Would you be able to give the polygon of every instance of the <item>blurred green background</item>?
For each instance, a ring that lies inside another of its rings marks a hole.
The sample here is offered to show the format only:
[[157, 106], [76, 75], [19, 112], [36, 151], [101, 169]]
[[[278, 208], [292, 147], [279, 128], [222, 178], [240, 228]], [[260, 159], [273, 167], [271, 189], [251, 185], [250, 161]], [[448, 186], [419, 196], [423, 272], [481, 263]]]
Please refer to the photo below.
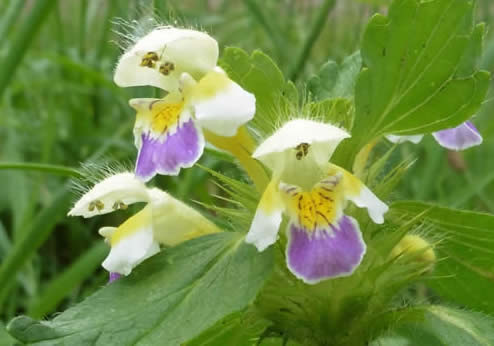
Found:
[[[106, 283], [108, 274], [99, 266], [108, 249], [96, 232], [103, 225], [118, 225], [133, 211], [122, 211], [103, 217], [87, 220], [65, 216], [78, 195], [70, 182], [79, 176], [78, 170], [82, 163], [94, 165], [86, 171], [98, 178], [97, 167], [116, 162], [131, 170], [136, 154], [131, 131], [135, 114], [127, 104], [129, 98], [159, 96], [158, 92], [149, 88], [119, 89], [112, 83], [112, 73], [123, 43], [122, 33], [130, 33], [135, 26], [149, 26], [152, 18], [162, 23], [204, 29], [217, 39], [221, 47], [238, 46], [250, 51], [260, 48], [275, 60], [288, 78], [295, 76], [297, 85], [303, 88], [306, 81], [328, 58], [338, 61], [357, 50], [362, 32], [369, 17], [376, 12], [386, 13], [388, 1], [325, 0], [162, 0], [148, 1], [106, 0], [1, 0], [0, 5], [0, 218], [0, 320], [6, 321], [23, 312], [39, 318], [64, 309], [80, 300]], [[395, 199], [416, 199], [436, 202], [446, 206], [494, 212], [494, 123], [491, 119], [494, 105], [492, 92], [474, 121], [484, 136], [484, 144], [465, 152], [451, 153], [440, 147], [428, 135], [420, 145], [400, 145], [393, 155], [395, 161], [410, 157], [417, 160], [396, 192]], [[182, 172], [180, 177], [159, 177], [154, 183], [186, 201], [210, 202], [217, 189], [203, 169], [193, 168]], [[484, 58], [478, 63], [487, 69], [494, 69], [494, 37], [488, 29], [494, 27], [494, 3], [490, 0], [478, 0], [477, 17], [488, 24]], [[234, 164], [206, 155], [201, 164], [231, 175], [240, 175]], [[0, 324], [0, 344], [4, 330]]]

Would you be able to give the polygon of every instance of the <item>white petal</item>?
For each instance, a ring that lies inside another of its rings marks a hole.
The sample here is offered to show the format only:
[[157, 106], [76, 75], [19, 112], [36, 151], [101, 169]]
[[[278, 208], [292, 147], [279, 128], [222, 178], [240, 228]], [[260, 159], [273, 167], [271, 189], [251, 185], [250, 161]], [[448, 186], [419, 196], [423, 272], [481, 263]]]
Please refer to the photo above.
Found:
[[327, 162], [338, 145], [343, 139], [351, 137], [347, 132], [335, 126], [329, 124], [303, 119], [295, 119], [286, 123], [272, 135], [265, 140], [255, 151], [252, 156], [262, 161], [269, 166], [277, 165], [274, 162], [274, 157], [287, 150], [295, 148], [301, 144], [305, 143], [310, 145], [317, 161], [321, 164]]
[[154, 238], [160, 243], [169, 246], [174, 246], [182, 242], [204, 235], [220, 232], [217, 226], [197, 211], [166, 193], [156, 188], [152, 188], [149, 193], [151, 200], [150, 204], [153, 212], [153, 218]]
[[272, 180], [264, 192], [252, 222], [251, 226], [247, 235], [245, 241], [256, 246], [258, 251], [262, 251], [271, 245], [276, 242], [279, 229], [282, 219], [282, 215], [284, 208], [281, 198], [278, 191], [278, 180]]
[[105, 214], [127, 206], [127, 205], [138, 202], [148, 202], [147, 189], [143, 182], [137, 179], [133, 173], [127, 172], [111, 175], [98, 183], [80, 198], [75, 204], [68, 214], [70, 216], [81, 216], [88, 218], [96, 215]]
[[109, 254], [102, 264], [103, 267], [110, 272], [114, 272], [125, 275], [129, 275], [133, 268], [146, 259], [152, 256], [160, 251], [158, 243], [154, 240], [150, 208], [145, 208], [122, 224], [111, 236], [111, 249]]
[[398, 144], [403, 143], [408, 141], [414, 144], [417, 144], [422, 140], [423, 136], [422, 134], [418, 135], [403, 136], [395, 135], [386, 135], [385, 137], [390, 141], [393, 143], [397, 143]]
[[210, 72], [190, 89], [190, 103], [194, 110], [195, 116], [201, 126], [218, 135], [223, 136], [230, 137], [235, 135], [239, 127], [251, 120], [254, 116], [256, 108], [255, 100], [255, 96], [241, 88], [238, 84], [229, 79], [219, 67]]
[[[187, 72], [195, 78], [199, 78], [216, 66], [218, 55], [218, 43], [207, 34], [199, 31], [169, 27], [162, 27], [156, 29], [137, 41], [135, 45], [125, 52], [119, 61], [114, 74], [114, 80], [116, 84], [123, 87], [148, 85], [157, 87], [168, 91], [177, 90], [179, 85], [179, 77], [183, 72]], [[159, 59], [153, 67], [140, 66], [144, 56], [151, 52], [156, 53]], [[174, 69], [166, 76], [159, 72], [159, 66], [167, 62], [173, 63]]]
[[390, 208], [383, 202], [355, 176], [341, 167], [331, 164], [330, 167], [330, 174], [335, 174], [335, 172], [339, 172], [343, 173], [344, 198], [351, 201], [360, 208], [366, 208], [370, 217], [375, 223], [380, 224], [384, 223], [384, 215]]
[[384, 221], [384, 215], [390, 208], [384, 203], [369, 189], [364, 185], [361, 188], [360, 194], [346, 197], [356, 205], [361, 208], [367, 208], [370, 218], [377, 224], [382, 224]]
[[269, 214], [265, 213], [262, 209], [258, 208], [256, 212], [249, 231], [245, 239], [246, 242], [254, 245], [260, 251], [264, 251], [268, 247], [276, 242], [279, 230], [280, 225], [282, 220], [282, 210], [275, 210]]

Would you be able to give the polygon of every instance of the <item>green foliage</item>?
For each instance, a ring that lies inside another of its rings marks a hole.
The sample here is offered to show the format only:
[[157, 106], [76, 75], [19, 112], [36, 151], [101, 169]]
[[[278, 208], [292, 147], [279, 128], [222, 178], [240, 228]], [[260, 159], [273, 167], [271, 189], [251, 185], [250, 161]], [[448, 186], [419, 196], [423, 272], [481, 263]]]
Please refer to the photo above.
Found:
[[[371, 136], [386, 133], [410, 134], [425, 133], [457, 125], [471, 117], [478, 108], [485, 95], [488, 85], [489, 75], [485, 72], [477, 72], [470, 76], [463, 75], [459, 69], [462, 65], [462, 57], [466, 54], [470, 57], [470, 41], [478, 38], [472, 25], [473, 3], [461, 0], [438, 0], [426, 2], [420, 2], [416, 0], [399, 0], [392, 4], [388, 18], [376, 14], [368, 25], [363, 40], [361, 49], [363, 61], [367, 69], [362, 72], [356, 87], [356, 104], [359, 121], [354, 130], [357, 136], [369, 131]], [[474, 59], [466, 59], [470, 68], [473, 69]]]
[[3, 323], [0, 322], [0, 345], [5, 345], [5, 346], [9, 345], [13, 345], [15, 340], [8, 334]]
[[494, 319], [482, 314], [452, 308], [443, 306], [434, 305], [430, 306], [412, 308], [408, 311], [404, 311], [403, 314], [408, 314], [389, 334], [378, 339], [371, 343], [371, 346], [391, 346], [424, 345], [473, 346], [488, 346], [494, 344]]
[[[121, 90], [114, 85], [111, 75], [118, 51], [108, 43], [113, 39], [111, 20], [116, 17], [145, 22], [153, 4], [166, 22], [206, 28], [224, 46], [239, 45], [243, 48], [224, 48], [220, 64], [234, 80], [257, 97], [257, 115], [249, 125], [260, 141], [291, 117], [310, 117], [346, 128], [353, 136], [340, 147], [332, 161], [351, 169], [356, 153], [370, 141], [386, 133], [409, 134], [427, 132], [458, 124], [478, 111], [488, 86], [488, 73], [477, 70], [479, 59], [483, 68], [492, 68], [494, 40], [487, 44], [487, 54], [481, 57], [485, 26], [472, 24], [476, 7], [487, 21], [489, 0], [395, 0], [387, 17], [375, 15], [365, 29], [360, 56], [358, 43], [367, 15], [377, 9], [351, 1], [339, 2], [328, 21], [327, 11], [300, 1], [110, 1], [97, 8], [89, 1], [66, 3], [40, 0], [33, 8], [12, 0], [0, 3], [2, 43], [0, 55], [5, 63], [0, 78], [3, 111], [0, 120], [0, 170], [0, 178], [0, 257], [0, 304], [4, 321], [22, 312], [30, 316], [13, 319], [8, 329], [19, 341], [41, 345], [130, 344], [134, 343], [204, 345], [276, 345], [318, 344], [359, 345], [389, 331], [371, 345], [493, 345], [493, 321], [484, 315], [442, 306], [413, 306], [428, 300], [446, 301], [494, 315], [493, 277], [493, 216], [416, 202], [395, 202], [384, 226], [372, 224], [363, 210], [349, 206], [346, 212], [358, 219], [368, 248], [364, 261], [354, 275], [309, 286], [299, 281], [286, 269], [283, 248], [287, 240], [282, 231], [277, 244], [262, 254], [243, 242], [243, 233], [249, 226], [260, 196], [253, 186], [249, 186], [231, 156], [208, 148], [201, 167], [188, 169], [178, 177], [159, 177], [153, 183], [184, 200], [206, 208], [207, 216], [226, 230], [239, 231], [200, 238], [163, 251], [136, 268], [132, 275], [100, 289], [108, 273], [93, 273], [107, 249], [95, 233], [99, 226], [120, 224], [126, 212], [87, 221], [65, 218], [72, 196], [63, 177], [80, 176], [73, 167], [108, 152], [111, 160], [134, 162], [135, 154], [129, 129], [134, 116], [126, 102], [131, 97], [151, 96], [150, 89]], [[420, 147], [400, 146], [395, 150], [380, 144], [358, 175], [382, 199], [402, 197], [439, 201], [447, 205], [494, 211], [494, 180], [487, 157], [492, 156], [492, 102], [488, 101], [478, 118], [487, 145], [467, 152], [465, 167], [457, 171], [447, 165], [445, 152], [430, 140]], [[422, 264], [413, 263], [414, 254], [390, 260], [389, 253], [406, 233], [419, 234], [433, 244], [438, 260], [431, 272]], [[0, 344], [13, 342], [0, 322]], [[432, 296], [412, 287], [419, 280], [421, 287], [432, 288]], [[363, 0], [378, 6], [389, 0]], [[408, 168], [416, 155], [421, 155], [413, 168]], [[299, 77], [297, 86], [285, 76]], [[55, 316], [49, 315], [69, 306], [73, 307]], [[330, 9], [332, 0], [326, 0], [323, 9]], [[47, 321], [33, 320], [47, 315]], [[210, 184], [210, 176], [220, 184]]]
[[271, 269], [272, 257], [270, 250], [258, 255], [256, 248], [244, 243], [243, 237], [238, 233], [222, 233], [192, 240], [154, 256], [141, 265], [127, 278], [121, 279], [102, 289], [81, 303], [57, 316], [50, 322], [38, 322], [28, 317], [18, 317], [11, 322], [8, 327], [10, 333], [22, 342], [38, 345], [83, 345], [99, 343], [108, 344], [134, 345], [138, 342], [146, 344], [154, 344], [179, 345], [195, 336], [224, 316], [242, 309], [253, 300]]
[[337, 98], [352, 98], [354, 94], [354, 90], [357, 76], [360, 71], [362, 62], [361, 59], [360, 52], [356, 52], [344, 59], [340, 66], [334, 61], [330, 60], [323, 65], [317, 75], [313, 76], [308, 82], [308, 87], [314, 98], [314, 99], [319, 100]]
[[244, 312], [240, 312], [227, 317], [220, 321], [193, 340], [185, 344], [185, 346], [209, 346], [224, 345], [249, 346], [259, 344], [261, 336], [271, 323], [254, 314], [247, 314]]
[[287, 83], [281, 71], [271, 58], [261, 52], [256, 50], [249, 56], [246, 52], [239, 48], [226, 48], [223, 53], [220, 63], [221, 66], [235, 82], [239, 83], [244, 88], [252, 93], [256, 96], [256, 115], [252, 122], [253, 127], [264, 137], [270, 134], [279, 124], [283, 122], [283, 116], [288, 116], [285, 107], [291, 107], [284, 101], [285, 95], [289, 97], [291, 102], [298, 103], [298, 95], [292, 83]]
[[417, 202], [397, 202], [392, 205], [392, 215], [398, 220], [412, 218], [421, 215], [420, 219], [426, 222], [426, 226], [432, 226], [429, 235], [432, 241], [438, 242], [435, 250], [439, 258], [434, 270], [434, 278], [428, 283], [439, 295], [476, 310], [494, 313], [494, 292], [491, 287], [494, 277], [494, 258], [493, 254], [494, 242], [494, 215], [488, 214], [458, 210], [435, 206], [430, 204]]
[[84, 279], [92, 274], [100, 265], [108, 253], [108, 246], [103, 241], [96, 244], [73, 263], [71, 267], [50, 283], [37, 298], [30, 303], [28, 314], [36, 318], [40, 318], [57, 306], [62, 299], [78, 286], [79, 286]]
[[391, 5], [388, 17], [376, 14], [368, 24], [362, 41], [361, 52], [364, 68], [358, 78], [355, 91], [356, 121], [352, 132], [353, 140], [346, 143], [345, 153], [352, 151], [351, 157], [366, 143], [379, 135], [392, 133], [406, 135], [425, 133], [456, 126], [471, 117], [479, 108], [489, 85], [489, 73], [475, 70], [475, 65], [478, 58], [482, 27], [474, 27], [473, 20], [474, 2], [459, 0], [438, 0], [423, 2], [416, 0], [397, 0]]

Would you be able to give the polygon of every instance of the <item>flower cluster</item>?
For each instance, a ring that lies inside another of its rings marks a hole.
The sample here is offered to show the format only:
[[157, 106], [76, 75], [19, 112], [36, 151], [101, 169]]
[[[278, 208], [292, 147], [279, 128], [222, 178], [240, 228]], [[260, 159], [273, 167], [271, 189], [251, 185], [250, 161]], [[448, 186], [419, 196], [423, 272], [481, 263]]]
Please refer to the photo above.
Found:
[[[332, 124], [294, 116], [283, 124], [270, 136], [256, 143], [250, 136], [246, 125], [256, 114], [256, 97], [236, 83], [218, 66], [218, 43], [204, 32], [161, 26], [139, 40], [123, 54], [116, 68], [114, 78], [116, 84], [123, 87], [147, 85], [159, 88], [167, 92], [164, 98], [142, 98], [130, 100], [130, 104], [137, 112], [134, 130], [135, 144], [138, 150], [135, 173], [126, 172], [112, 175], [95, 185], [75, 205], [68, 215], [90, 217], [126, 208], [130, 203], [145, 202], [145, 207], [118, 227], [104, 227], [99, 231], [112, 248], [102, 266], [111, 273], [111, 279], [129, 274], [135, 266], [160, 251], [160, 245], [172, 246], [186, 240], [221, 230], [197, 211], [157, 188], [149, 188], [144, 184], [157, 174], [177, 175], [181, 169], [193, 166], [202, 155], [206, 140], [222, 149], [228, 148], [228, 138], [248, 137], [258, 147], [247, 155], [247, 159], [264, 166], [261, 173], [269, 172], [268, 183], [260, 186], [263, 192], [245, 240], [262, 251], [276, 242], [280, 228], [286, 222], [287, 242], [285, 252], [286, 263], [290, 271], [298, 278], [309, 284], [352, 274], [364, 258], [366, 246], [357, 220], [344, 212], [349, 201], [359, 208], [366, 208], [369, 217], [374, 223], [382, 224], [388, 208], [357, 176], [329, 161], [340, 142], [351, 136], [348, 132]], [[433, 135], [442, 145], [454, 149], [462, 149], [480, 143], [481, 137], [471, 123], [467, 122], [454, 129], [437, 132]], [[241, 163], [246, 161], [244, 149], [237, 157]], [[395, 136], [388, 136], [392, 140], [404, 140]]]

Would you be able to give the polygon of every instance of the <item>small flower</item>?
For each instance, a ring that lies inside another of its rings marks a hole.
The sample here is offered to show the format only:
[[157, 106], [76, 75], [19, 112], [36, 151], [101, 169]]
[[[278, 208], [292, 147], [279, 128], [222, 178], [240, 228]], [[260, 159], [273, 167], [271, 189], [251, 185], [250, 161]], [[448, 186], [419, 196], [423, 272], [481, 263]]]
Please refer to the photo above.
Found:
[[350, 137], [348, 133], [334, 126], [309, 120], [296, 119], [288, 122], [259, 146], [252, 156], [263, 162], [272, 172], [272, 180], [264, 192], [259, 204], [246, 240], [262, 251], [276, 241], [283, 212], [290, 218], [287, 229], [288, 242], [286, 250], [286, 259], [288, 267], [293, 274], [307, 283], [313, 284], [325, 279], [350, 275], [359, 265], [365, 253], [366, 249], [357, 221], [343, 213], [348, 199], [361, 208], [367, 208], [370, 217], [376, 223], [384, 222], [383, 216], [388, 210], [388, 206], [381, 201], [356, 177], [342, 168], [327, 162], [342, 139]]
[[203, 128], [208, 130], [217, 135], [228, 137], [234, 136], [241, 125], [249, 121], [255, 114], [255, 97], [230, 80], [220, 68], [215, 68], [204, 76], [199, 82], [195, 82], [190, 75], [184, 73], [181, 80], [183, 91], [170, 93], [163, 99], [132, 99], [129, 104], [138, 111], [134, 129], [135, 143], [139, 151], [136, 166], [136, 175], [145, 181], [149, 180], [156, 174], [177, 175], [181, 168], [191, 167], [199, 158], [202, 154], [205, 143], [203, 132]]
[[[483, 138], [471, 121], [467, 121], [454, 128], [433, 132], [432, 135], [439, 144], [446, 149], [458, 151], [467, 149], [482, 144]], [[419, 143], [422, 139], [423, 135], [402, 136], [392, 135], [387, 135], [386, 138], [394, 143], [400, 143], [409, 141], [415, 144]]]
[[217, 42], [207, 34], [198, 31], [165, 27], [153, 31], [138, 41], [119, 61], [114, 78], [117, 85], [124, 86], [151, 85], [169, 91], [168, 95], [162, 99], [132, 99], [129, 104], [138, 111], [134, 129], [135, 143], [139, 151], [136, 166], [136, 175], [146, 182], [156, 174], [177, 175], [181, 168], [189, 168], [202, 156], [204, 145], [203, 128], [219, 136], [232, 137], [237, 133], [238, 128], [252, 119], [255, 113], [255, 97], [230, 79], [222, 69], [216, 66], [218, 55]]
[[192, 238], [220, 231], [213, 224], [196, 211], [157, 188], [148, 188], [130, 172], [125, 172], [110, 176], [98, 183], [78, 200], [68, 215], [73, 216], [82, 216], [87, 218], [127, 208], [129, 204], [140, 202], [147, 203], [145, 207], [127, 220], [118, 227], [102, 227], [99, 232], [111, 246], [110, 253], [102, 264], [105, 269], [109, 271], [111, 280], [118, 278], [118, 274], [129, 275], [133, 268], [142, 262], [160, 251], [160, 244], [171, 246]]

